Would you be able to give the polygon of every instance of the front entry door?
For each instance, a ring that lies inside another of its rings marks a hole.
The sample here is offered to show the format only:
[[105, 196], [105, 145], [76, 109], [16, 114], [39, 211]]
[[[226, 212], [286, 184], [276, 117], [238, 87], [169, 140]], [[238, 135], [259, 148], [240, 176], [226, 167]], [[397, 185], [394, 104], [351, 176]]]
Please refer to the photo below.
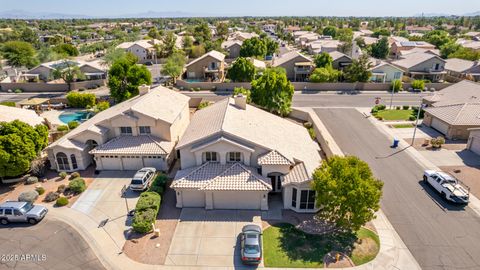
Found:
[[272, 174], [268, 176], [270, 178], [272, 186], [272, 192], [281, 192], [282, 187], [281, 180], [281, 175], [279, 174]]

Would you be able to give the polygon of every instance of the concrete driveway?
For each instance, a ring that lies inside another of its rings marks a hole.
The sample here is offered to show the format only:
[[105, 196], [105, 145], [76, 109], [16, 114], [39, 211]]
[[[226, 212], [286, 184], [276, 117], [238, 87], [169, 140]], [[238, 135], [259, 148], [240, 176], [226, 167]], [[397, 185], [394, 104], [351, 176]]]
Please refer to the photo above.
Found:
[[122, 198], [121, 191], [123, 186], [128, 186], [136, 171], [104, 171], [99, 174], [89, 186], [87, 190], [83, 193], [73, 205], [72, 209], [76, 210], [86, 215], [98, 224], [107, 219], [109, 221], [105, 224], [104, 228], [116, 243], [120, 251], [126, 239], [125, 236], [130, 228], [131, 218], [127, 216], [128, 210], [134, 209], [140, 193], [127, 189], [126, 196]]
[[242, 264], [240, 259], [239, 244], [239, 235], [243, 226], [249, 224], [256, 224], [261, 226], [261, 211], [229, 210], [206, 210], [198, 208], [185, 208], [183, 209], [172, 240], [165, 265], [188, 266], [206, 266], [229, 267], [240, 267]]
[[[36, 225], [33, 226], [25, 224], [10, 224], [6, 226], [2, 226], [0, 232], [0, 253], [2, 257], [0, 261], [0, 269], [50, 269], [54, 270], [71, 269], [105, 269], [88, 245], [76, 230], [65, 223], [49, 217], [47, 213], [46, 218]], [[32, 255], [32, 257], [28, 260], [11, 257], [13, 255]]]

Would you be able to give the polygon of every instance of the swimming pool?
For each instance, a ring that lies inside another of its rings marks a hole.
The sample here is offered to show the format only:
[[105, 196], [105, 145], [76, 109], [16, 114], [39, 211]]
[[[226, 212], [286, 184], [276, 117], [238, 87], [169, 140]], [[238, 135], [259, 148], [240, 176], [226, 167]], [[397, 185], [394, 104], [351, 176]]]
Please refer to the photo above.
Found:
[[68, 124], [68, 123], [73, 121], [82, 122], [86, 121], [90, 116], [90, 112], [83, 111], [79, 111], [77, 112], [66, 112], [59, 115], [59, 118], [63, 123]]

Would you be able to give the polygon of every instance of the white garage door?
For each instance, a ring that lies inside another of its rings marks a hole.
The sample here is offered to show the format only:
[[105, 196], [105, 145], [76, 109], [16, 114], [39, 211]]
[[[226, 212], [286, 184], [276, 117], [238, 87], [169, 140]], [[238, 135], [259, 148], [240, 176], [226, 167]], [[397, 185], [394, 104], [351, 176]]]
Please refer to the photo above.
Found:
[[120, 170], [122, 169], [121, 165], [121, 161], [119, 157], [115, 158], [115, 156], [101, 156], [101, 158], [102, 170]]
[[124, 156], [122, 157], [123, 161], [124, 170], [138, 170], [144, 167], [143, 164], [142, 160], [142, 156]]
[[262, 193], [256, 192], [247, 191], [233, 192], [217, 192], [219, 191], [213, 193], [213, 205], [214, 209], [260, 209], [261, 205]]
[[448, 133], [449, 125], [436, 118], [433, 118], [432, 120], [431, 127], [435, 129], [445, 135]]
[[146, 156], [142, 159], [144, 159], [144, 166], [147, 167], [153, 167], [157, 169], [158, 170], [166, 170], [165, 162], [161, 156]]
[[479, 155], [480, 155], [480, 137], [472, 137], [472, 141], [470, 145], [470, 150], [475, 153]]
[[183, 190], [182, 193], [183, 207], [205, 207], [205, 193], [202, 191], [187, 191]]

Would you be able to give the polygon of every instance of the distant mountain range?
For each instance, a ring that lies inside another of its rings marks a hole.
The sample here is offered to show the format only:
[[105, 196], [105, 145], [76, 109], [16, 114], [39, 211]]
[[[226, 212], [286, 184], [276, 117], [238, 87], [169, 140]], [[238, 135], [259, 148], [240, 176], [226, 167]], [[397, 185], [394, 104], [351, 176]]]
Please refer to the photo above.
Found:
[[[138, 13], [103, 16], [93, 16], [81, 14], [53, 13], [55, 12], [32, 12], [21, 10], [8, 10], [6, 11], [0, 11], [0, 18], [7, 19], [78, 19], [85, 18], [89, 19], [98, 18], [168, 18], [191, 17], [212, 17], [219, 16], [223, 17], [236, 16], [243, 16], [241, 15], [226, 15], [198, 13], [194, 13], [178, 11], [149, 11]], [[425, 13], [423, 14], [416, 14], [413, 16], [418, 17], [422, 16], [429, 17], [450, 16], [454, 14], [440, 13]], [[458, 15], [459, 16], [480, 16], [480, 11]]]

